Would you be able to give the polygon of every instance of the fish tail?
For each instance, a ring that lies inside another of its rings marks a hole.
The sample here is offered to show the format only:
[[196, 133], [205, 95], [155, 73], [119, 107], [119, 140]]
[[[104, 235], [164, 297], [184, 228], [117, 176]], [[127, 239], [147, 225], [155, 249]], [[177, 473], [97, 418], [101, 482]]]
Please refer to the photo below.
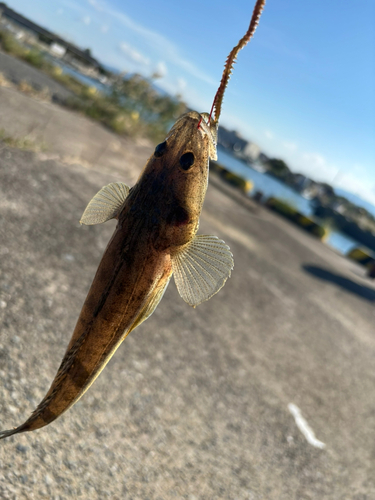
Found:
[[49, 424], [76, 403], [97, 378], [114, 353], [121, 341], [128, 332], [127, 330], [108, 351], [103, 356], [101, 352], [95, 359], [94, 352], [90, 349], [79, 350], [82, 346], [85, 336], [80, 337], [67, 352], [55, 378], [47, 394], [28, 419], [22, 424], [16, 428], [0, 432], [0, 439], [6, 438], [15, 434], [35, 430], [43, 427]]
[[4, 431], [0, 431], [0, 439], [4, 439], [5, 438], [13, 435], [19, 432], [21, 432], [18, 427], [16, 428]]
[[102, 371], [126, 336], [150, 316], [161, 299], [172, 273], [170, 265], [163, 276], [156, 285], [153, 291], [143, 302], [140, 307], [136, 303], [137, 309], [136, 314], [132, 313], [126, 318], [121, 317], [116, 326], [107, 327], [106, 320], [110, 311], [105, 314], [97, 316], [94, 322], [83, 322], [78, 321], [77, 326], [59, 369], [46, 395], [28, 419], [17, 428], [0, 432], [0, 440], [18, 433], [36, 430], [51, 423], [77, 402], [93, 383]]
[[1, 431], [0, 432], [0, 440], [8, 437], [18, 433], [23, 432], [30, 429], [23, 429], [24, 425], [23, 424], [20, 426], [9, 430]]
[[0, 440], [19, 433], [36, 430], [47, 425], [59, 415], [52, 415], [54, 414], [47, 415], [43, 411], [44, 408], [41, 407], [44, 401], [42, 402], [26, 421], [22, 424], [15, 428], [3, 431], [0, 431]]

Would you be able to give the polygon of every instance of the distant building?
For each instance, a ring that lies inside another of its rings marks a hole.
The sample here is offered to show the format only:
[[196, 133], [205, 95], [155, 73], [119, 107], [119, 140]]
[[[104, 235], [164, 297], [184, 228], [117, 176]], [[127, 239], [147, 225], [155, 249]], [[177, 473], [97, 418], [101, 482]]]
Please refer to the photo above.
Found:
[[246, 160], [253, 161], [257, 161], [259, 158], [261, 151], [258, 145], [252, 142], [248, 142], [242, 152], [243, 156]]
[[0, 24], [15, 34], [18, 39], [24, 38], [27, 40], [40, 42], [47, 46], [51, 54], [60, 58], [76, 67], [81, 71], [87, 74], [96, 74], [106, 72], [101, 65], [96, 59], [92, 57], [89, 49], [83, 50], [33, 22], [11, 9], [4, 3], [0, 1]]
[[334, 200], [330, 205], [331, 208], [337, 212], [343, 215], [346, 213], [346, 209], [345, 202], [338, 200]]
[[258, 161], [261, 163], [266, 164], [269, 160], [270, 158], [268, 156], [261, 152], [258, 157]]
[[247, 144], [247, 141], [242, 138], [236, 131], [229, 131], [224, 127], [220, 126], [218, 136], [218, 143], [225, 148], [229, 149], [233, 152], [237, 153], [243, 150]]
[[260, 148], [256, 144], [251, 142], [244, 139], [239, 135], [237, 131], [230, 131], [220, 125], [219, 130], [218, 139], [218, 143], [223, 147], [230, 150], [234, 155], [246, 161], [251, 162], [257, 161], [259, 158], [261, 153]]
[[50, 45], [50, 49], [53, 54], [59, 57], [63, 57], [66, 53], [66, 47], [63, 46], [55, 42], [54, 42]]
[[306, 189], [310, 187], [313, 181], [305, 176], [305, 175], [298, 173], [294, 173], [293, 175], [292, 173], [293, 179], [294, 188], [301, 192]]

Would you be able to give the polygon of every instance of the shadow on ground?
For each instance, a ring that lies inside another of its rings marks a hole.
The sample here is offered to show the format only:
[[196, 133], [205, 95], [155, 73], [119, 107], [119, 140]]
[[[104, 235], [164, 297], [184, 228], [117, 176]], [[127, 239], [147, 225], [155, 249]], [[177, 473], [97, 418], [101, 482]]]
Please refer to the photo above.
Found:
[[361, 285], [341, 275], [332, 272], [326, 269], [319, 267], [311, 265], [306, 264], [301, 266], [303, 270], [317, 278], [333, 283], [338, 286], [354, 294], [371, 302], [375, 302], [375, 289]]

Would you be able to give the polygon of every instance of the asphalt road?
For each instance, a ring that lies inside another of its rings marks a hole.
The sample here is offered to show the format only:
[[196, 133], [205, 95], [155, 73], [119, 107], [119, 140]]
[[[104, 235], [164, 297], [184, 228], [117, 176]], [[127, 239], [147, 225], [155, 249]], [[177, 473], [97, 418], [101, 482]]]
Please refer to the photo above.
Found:
[[[97, 381], [79, 403], [51, 425], [36, 432], [18, 435], [0, 442], [0, 499], [189, 499], [231, 499], [235, 500], [282, 499], [375, 500], [375, 379], [374, 284], [364, 278], [363, 270], [279, 217], [251, 203], [240, 204], [217, 188], [210, 184], [201, 222], [200, 234], [216, 234], [230, 245], [236, 264], [231, 278], [217, 295], [194, 310], [182, 301], [172, 282], [154, 315], [126, 339]], [[80, 227], [78, 222], [87, 203], [101, 186], [115, 180], [130, 181], [125, 163], [122, 174], [48, 160], [33, 153], [11, 149], [0, 143], [0, 429], [7, 429], [24, 421], [43, 397], [61, 361], [101, 255], [115, 226], [111, 222], [95, 227]], [[326, 445], [323, 449], [310, 444], [299, 429], [287, 405], [296, 404], [317, 438]], [[139, 169], [146, 160], [139, 155]]]
[[63, 101], [72, 96], [73, 94], [55, 80], [24, 61], [20, 60], [0, 51], [0, 72], [9, 80], [13, 83], [18, 84], [24, 81], [30, 84], [34, 88], [39, 91], [48, 88], [52, 98], [59, 101]]

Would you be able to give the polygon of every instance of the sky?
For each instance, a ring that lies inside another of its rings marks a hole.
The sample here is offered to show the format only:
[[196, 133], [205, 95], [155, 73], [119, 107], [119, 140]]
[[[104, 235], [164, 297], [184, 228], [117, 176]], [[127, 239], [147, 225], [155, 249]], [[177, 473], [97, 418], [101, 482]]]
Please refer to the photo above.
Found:
[[[244, 138], [257, 143], [266, 155], [283, 159], [292, 170], [352, 192], [375, 205], [375, 0], [316, 0], [312, 2], [297, 0], [268, 0], [253, 39], [239, 54], [224, 100], [220, 124], [230, 129], [236, 129]], [[190, 107], [200, 112], [209, 111], [220, 80], [225, 60], [230, 51], [247, 30], [255, 1], [191, 0], [187, 2], [138, 0], [8, 0], [6, 5], [83, 48], [90, 48], [94, 56], [102, 62], [121, 71], [136, 72], [149, 76], [157, 71], [161, 76], [157, 84], [171, 94], [180, 94]]]

